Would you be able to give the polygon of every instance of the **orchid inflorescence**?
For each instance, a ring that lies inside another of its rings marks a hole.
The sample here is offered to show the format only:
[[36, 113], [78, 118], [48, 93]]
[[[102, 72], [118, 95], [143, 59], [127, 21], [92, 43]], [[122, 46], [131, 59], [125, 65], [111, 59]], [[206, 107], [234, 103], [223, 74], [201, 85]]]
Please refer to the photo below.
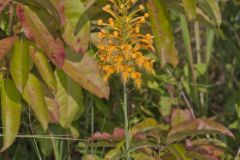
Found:
[[102, 27], [99, 33], [98, 32], [98, 37], [101, 41], [98, 48], [99, 65], [104, 74], [104, 80], [107, 81], [111, 75], [115, 74], [115, 73], [120, 75], [123, 83], [127, 83], [131, 78], [139, 89], [142, 83], [142, 75], [139, 70], [142, 69], [146, 70], [149, 74], [154, 74], [153, 63], [155, 61], [148, 58], [143, 55], [143, 50], [154, 51], [153, 45], [153, 38], [150, 33], [145, 35], [140, 33], [140, 28], [142, 24], [146, 23], [146, 18], [150, 17], [147, 12], [142, 16], [137, 16], [138, 13], [144, 10], [144, 6], [140, 5], [136, 8], [132, 9], [137, 0], [108, 0], [112, 3], [103, 7], [103, 10], [111, 15], [111, 16], [106, 23], [101, 19], [98, 20], [98, 25]]

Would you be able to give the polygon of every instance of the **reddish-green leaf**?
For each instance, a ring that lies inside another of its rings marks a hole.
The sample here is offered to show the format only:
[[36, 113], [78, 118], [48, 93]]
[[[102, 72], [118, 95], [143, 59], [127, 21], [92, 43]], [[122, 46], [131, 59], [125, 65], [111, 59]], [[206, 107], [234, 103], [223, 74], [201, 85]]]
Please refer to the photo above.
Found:
[[18, 132], [20, 125], [21, 105], [21, 96], [14, 84], [10, 79], [6, 79], [2, 81], [1, 94], [1, 106], [2, 118], [3, 138], [3, 146], [1, 150], [1, 152], [7, 149], [14, 141]]
[[38, 46], [42, 48], [53, 63], [59, 67], [63, 67], [62, 66], [64, 62], [65, 55], [64, 46], [61, 40], [59, 39], [54, 39], [54, 38], [49, 32], [44, 24], [39, 18], [32, 10], [27, 7], [20, 4], [18, 4], [17, 7], [17, 14], [18, 18], [21, 23], [26, 36], [30, 39], [34, 40], [38, 45]]
[[48, 127], [49, 119], [49, 117], [48, 111], [44, 97], [44, 93], [43, 92], [42, 87], [39, 80], [33, 74], [29, 74], [28, 80], [26, 85], [24, 89], [23, 96], [26, 102], [27, 102], [34, 112], [42, 127], [44, 127], [43, 128], [45, 132]]
[[79, 84], [74, 81], [70, 78], [61, 70], [57, 69], [55, 73], [57, 80], [57, 90], [56, 99], [58, 103], [60, 108], [59, 112], [60, 118], [60, 123], [64, 128], [68, 128], [71, 127], [71, 123], [76, 119], [76, 116], [80, 114], [81, 115], [84, 111], [85, 110], [83, 100], [82, 90]]
[[108, 84], [104, 82], [101, 76], [99, 68], [97, 62], [87, 54], [85, 54], [81, 60], [75, 60], [75, 61], [69, 58], [66, 59], [64, 63], [63, 69], [66, 74], [81, 85], [84, 88], [89, 91], [93, 94], [101, 98], [104, 98], [108, 99], [110, 90]]
[[56, 80], [52, 69], [49, 63], [47, 58], [44, 54], [40, 52], [35, 50], [34, 48], [30, 48], [30, 53], [31, 57], [41, 76], [44, 81], [50, 89], [54, 92], [56, 92]]
[[171, 125], [172, 127], [177, 125], [178, 124], [183, 123], [181, 122], [187, 121], [193, 119], [193, 118], [190, 111], [187, 109], [183, 110], [179, 109], [176, 108], [175, 110], [174, 108], [171, 114]]
[[167, 139], [167, 143], [171, 143], [175, 141], [179, 141], [189, 136], [201, 134], [206, 134], [217, 133], [227, 135], [227, 136], [234, 137], [230, 130], [225, 127], [222, 125], [212, 120], [208, 119], [193, 119], [181, 123], [175, 126], [169, 131]]
[[14, 37], [10, 37], [2, 39], [0, 41], [0, 60], [2, 60], [6, 54], [10, 51], [13, 45], [14, 41]]
[[[88, 19], [86, 14], [86, 10], [84, 7], [84, 6], [81, 1], [77, 0], [73, 0], [69, 1], [70, 0], [64, 0], [64, 12], [65, 16], [64, 25], [64, 29], [63, 38], [66, 43], [76, 52], [81, 54], [85, 53], [88, 48], [88, 45], [90, 37], [90, 23]], [[75, 31], [79, 21], [81, 22], [81, 24], [80, 31], [77, 33], [75, 33]]]
[[8, 4], [9, 4], [11, 0], [0, 0], [0, 15], [2, 11]]
[[30, 65], [29, 48], [29, 42], [24, 40], [19, 40], [19, 39], [15, 41], [15, 42], [10, 64], [10, 69], [11, 75], [16, 86], [21, 93], [22, 93], [25, 86], [26, 85], [30, 69]]
[[196, 18], [196, 0], [182, 0], [183, 6], [186, 14], [189, 20], [192, 20]]
[[147, 5], [148, 11], [150, 15], [152, 31], [154, 36], [155, 36], [154, 40], [155, 42], [156, 50], [160, 58], [161, 64], [162, 67], [168, 63], [174, 66], [176, 66], [177, 65], [179, 60], [178, 61], [177, 51], [175, 47], [173, 33], [172, 33], [168, 14], [166, 8], [163, 3], [162, 0], [147, 0]]

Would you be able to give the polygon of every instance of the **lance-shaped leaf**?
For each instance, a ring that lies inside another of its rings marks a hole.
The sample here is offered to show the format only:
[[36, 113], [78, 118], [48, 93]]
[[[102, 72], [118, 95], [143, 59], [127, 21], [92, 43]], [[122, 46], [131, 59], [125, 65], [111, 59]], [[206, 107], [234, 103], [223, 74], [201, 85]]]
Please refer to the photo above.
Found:
[[[64, 25], [64, 29], [63, 38], [66, 43], [76, 52], [81, 54], [85, 53], [88, 48], [88, 45], [90, 37], [90, 23], [87, 16], [85, 7], [84, 6], [81, 1], [77, 0], [73, 0], [69, 1], [70, 0], [64, 0], [64, 12], [65, 16]], [[79, 29], [80, 28], [79, 32], [75, 33], [77, 26], [79, 26], [80, 25]], [[79, 21], [79, 25], [78, 23]]]
[[57, 10], [61, 23], [62, 26], [64, 23], [65, 18], [64, 11], [64, 0], [50, 0], [50, 1]]
[[5, 7], [9, 4], [11, 0], [0, 0], [0, 15], [1, 13]]
[[104, 82], [101, 76], [99, 68], [97, 62], [87, 54], [85, 54], [81, 60], [73, 61], [72, 58], [66, 58], [65, 62], [64, 63], [63, 69], [66, 74], [81, 85], [84, 88], [89, 91], [93, 94], [101, 98], [105, 98], [108, 99], [110, 90], [108, 84]]
[[215, 24], [216, 22], [217, 26], [220, 26], [222, 22], [222, 18], [221, 11], [219, 7], [218, 2], [215, 0], [201, 0], [203, 1], [199, 1], [199, 4], [202, 9], [207, 13], [208, 13], [208, 16], [209, 14], [211, 18], [215, 20]]
[[3, 146], [1, 150], [2, 151], [6, 150], [14, 141], [18, 132], [20, 124], [21, 106], [21, 96], [14, 84], [10, 79], [6, 79], [2, 81], [1, 94], [1, 107], [2, 117], [3, 137]]
[[[49, 121], [52, 123], [58, 123], [59, 121], [59, 108], [60, 108], [57, 102], [55, 95], [55, 93], [51, 92], [51, 90], [43, 83], [41, 83], [44, 93], [44, 97], [49, 113]], [[56, 82], [57, 84], [57, 81]]]
[[50, 33], [44, 24], [39, 18], [32, 10], [27, 7], [20, 4], [18, 4], [17, 7], [17, 14], [18, 18], [21, 23], [26, 36], [30, 39], [34, 40], [38, 45], [39, 47], [43, 49], [52, 62], [59, 67], [63, 67], [62, 66], [64, 62], [65, 55], [64, 46], [61, 40], [59, 39], [54, 39], [54, 38]]
[[212, 120], [208, 119], [191, 119], [193, 120], [189, 120], [176, 125], [169, 131], [167, 139], [167, 143], [171, 143], [175, 141], [180, 141], [189, 136], [203, 134], [210, 134], [217, 133], [226, 135], [232, 137], [234, 137], [230, 130], [225, 127], [222, 125]]
[[57, 90], [56, 99], [58, 103], [60, 108], [59, 110], [60, 120], [59, 120], [61, 125], [65, 128], [69, 128], [71, 125], [71, 124], [75, 119], [78, 114], [82, 114], [83, 113], [85, 108], [84, 107], [82, 90], [79, 84], [74, 81], [70, 78], [61, 70], [57, 69], [55, 72], [55, 74], [57, 78]]
[[30, 68], [29, 47], [29, 42], [24, 40], [19, 40], [19, 39], [15, 41], [15, 42], [10, 64], [10, 69], [11, 75], [16, 86], [21, 93], [22, 93], [25, 86], [27, 82], [28, 77]]
[[155, 36], [154, 40], [155, 42], [156, 50], [160, 58], [161, 64], [162, 67], [168, 63], [174, 66], [176, 66], [177, 65], [179, 60], [178, 61], [177, 51], [175, 47], [173, 33], [172, 33], [169, 19], [168, 14], [162, 0], [147, 0], [147, 5], [148, 11], [150, 15], [152, 31], [154, 36]]
[[49, 117], [48, 110], [46, 104], [42, 87], [40, 82], [33, 74], [29, 74], [28, 80], [26, 85], [24, 89], [23, 95], [24, 99], [28, 104], [31, 107], [44, 130], [46, 131], [47, 127], [48, 129]]
[[[205, 12], [203, 10], [197, 7], [196, 10], [196, 20], [209, 26], [210, 27], [214, 27], [215, 23], [214, 25], [214, 20], [213, 22], [207, 14], [205, 14]], [[165, 0], [163, 1], [166, 6], [166, 7], [170, 9], [178, 12], [183, 13], [185, 12], [183, 7], [182, 3], [178, 2], [180, 1], [172, 0]]]
[[47, 58], [44, 54], [40, 52], [35, 50], [35, 49], [31, 47], [30, 50], [30, 54], [32, 59], [42, 78], [49, 88], [54, 92], [56, 92], [56, 80], [52, 69], [49, 63]]
[[9, 37], [7, 38], [1, 39], [0, 42], [0, 60], [2, 60], [7, 53], [11, 50], [14, 42], [14, 37]]
[[186, 14], [189, 20], [192, 20], [196, 18], [196, 0], [182, 0], [183, 6]]

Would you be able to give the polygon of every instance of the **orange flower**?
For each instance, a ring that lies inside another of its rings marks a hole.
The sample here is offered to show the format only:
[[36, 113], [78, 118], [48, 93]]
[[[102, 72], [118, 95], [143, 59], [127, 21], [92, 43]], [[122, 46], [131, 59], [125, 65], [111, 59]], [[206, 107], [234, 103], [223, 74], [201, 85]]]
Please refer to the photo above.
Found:
[[149, 73], [154, 75], [153, 65], [154, 61], [144, 56], [142, 50], [154, 51], [153, 44], [153, 37], [149, 34], [144, 35], [140, 33], [141, 27], [146, 21], [149, 16], [149, 13], [144, 13], [143, 16], [137, 16], [137, 14], [145, 9], [143, 5], [139, 5], [138, 8], [132, 9], [136, 1], [137, 0], [122, 0], [122, 3], [116, 0], [108, 0], [112, 3], [103, 7], [103, 10], [111, 15], [111, 16], [106, 23], [102, 19], [98, 20], [98, 25], [102, 27], [102, 28], [98, 35], [98, 38], [103, 39], [98, 47], [99, 51], [98, 50], [99, 63], [100, 67], [104, 74], [104, 80], [108, 80], [112, 74], [120, 74], [123, 83], [127, 83], [131, 80], [133, 81], [137, 88], [140, 88], [142, 81], [141, 76], [140, 69], [143, 69]]

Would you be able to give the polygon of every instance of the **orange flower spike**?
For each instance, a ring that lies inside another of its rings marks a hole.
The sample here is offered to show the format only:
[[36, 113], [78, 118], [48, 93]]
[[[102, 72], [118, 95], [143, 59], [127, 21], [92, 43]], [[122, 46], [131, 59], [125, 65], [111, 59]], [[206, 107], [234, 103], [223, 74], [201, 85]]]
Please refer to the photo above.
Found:
[[105, 41], [100, 41], [100, 45], [98, 46], [99, 52], [99, 64], [101, 65], [101, 69], [104, 73], [104, 80], [108, 80], [111, 75], [116, 73], [120, 75], [123, 83], [127, 83], [131, 79], [135, 84], [137, 88], [140, 88], [142, 83], [141, 74], [138, 70], [143, 69], [150, 73], [154, 73], [153, 66], [153, 62], [149, 59], [145, 58], [141, 50], [147, 50], [151, 51], [152, 45], [152, 41], [153, 37], [149, 34], [145, 35], [141, 34], [141, 27], [149, 16], [147, 12], [142, 16], [136, 16], [145, 9], [143, 5], [139, 5], [137, 9], [131, 9], [137, 1], [135, 0], [108, 0], [112, 3], [103, 7], [103, 10], [113, 16], [108, 19], [108, 23], [104, 23], [102, 19], [98, 20], [98, 25], [103, 28], [99, 34], [98, 33], [98, 38], [104, 38]]

